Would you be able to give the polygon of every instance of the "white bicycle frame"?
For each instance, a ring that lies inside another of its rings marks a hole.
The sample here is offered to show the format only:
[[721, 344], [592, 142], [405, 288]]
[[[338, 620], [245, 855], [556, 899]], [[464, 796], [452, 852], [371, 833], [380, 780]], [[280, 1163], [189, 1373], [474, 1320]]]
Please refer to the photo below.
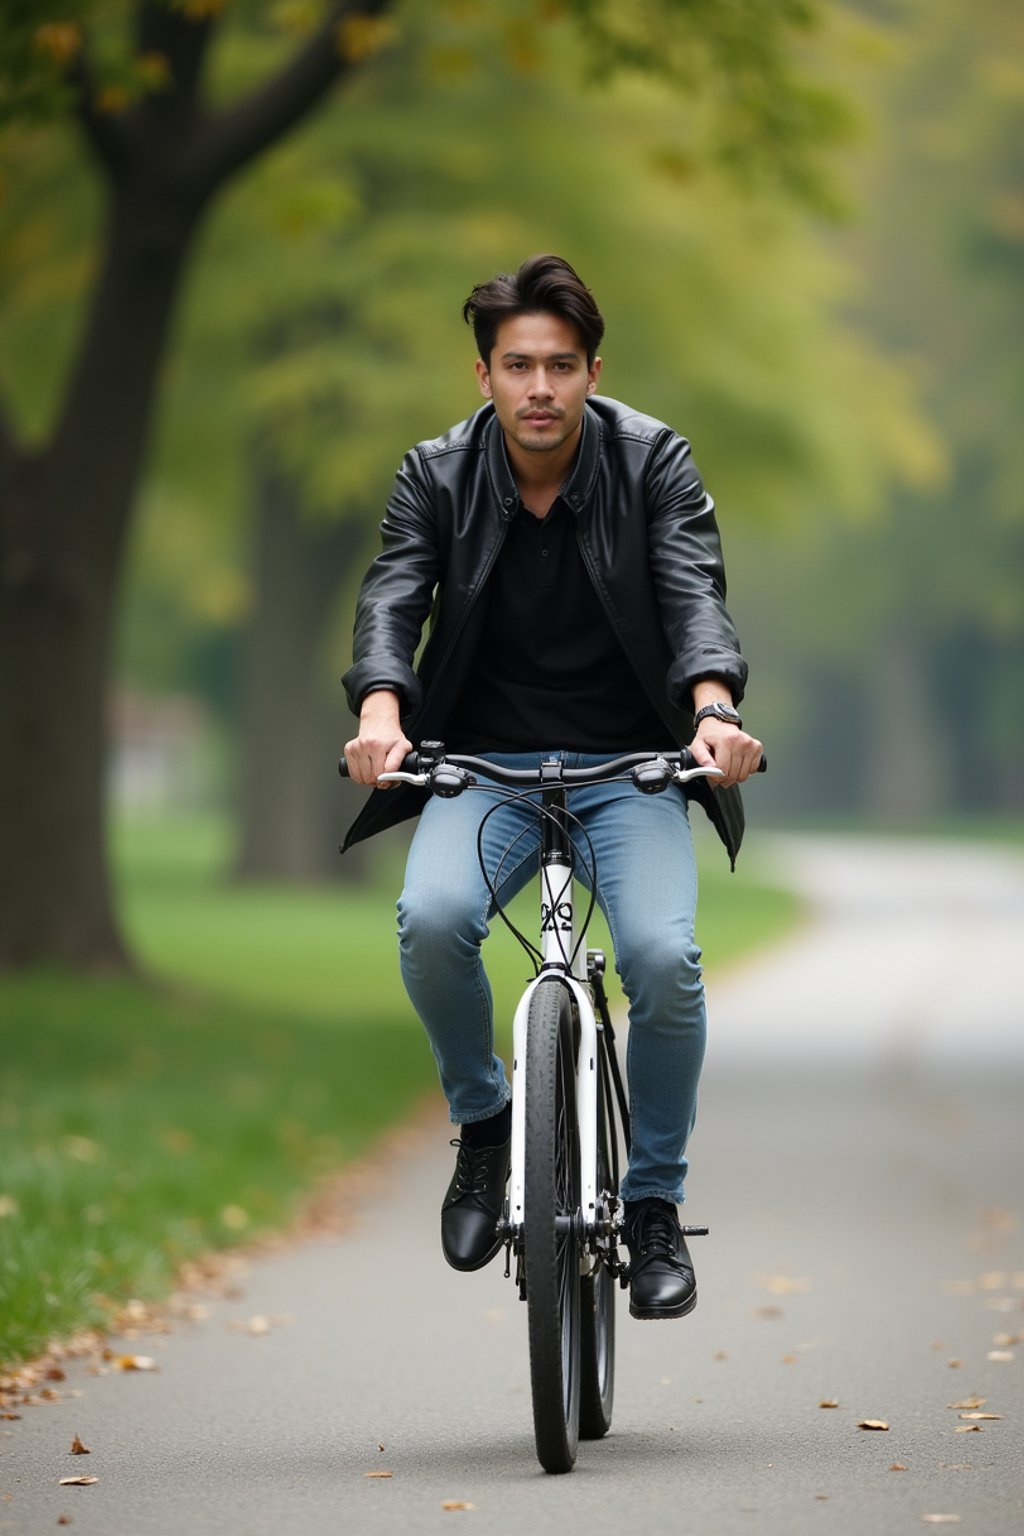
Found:
[[[579, 1022], [576, 1092], [580, 1166], [582, 1220], [588, 1234], [593, 1231], [597, 1220], [597, 1025], [586, 975], [586, 944], [577, 940], [571, 868], [563, 863], [548, 863], [541, 869], [542, 969], [523, 994], [513, 1019], [511, 1170], [509, 1193], [509, 1222], [513, 1238], [522, 1236], [525, 1204], [525, 1069], [529, 1009], [534, 990], [541, 982], [554, 978], [571, 990], [577, 1006]], [[576, 953], [575, 970], [570, 970], [570, 957]]]

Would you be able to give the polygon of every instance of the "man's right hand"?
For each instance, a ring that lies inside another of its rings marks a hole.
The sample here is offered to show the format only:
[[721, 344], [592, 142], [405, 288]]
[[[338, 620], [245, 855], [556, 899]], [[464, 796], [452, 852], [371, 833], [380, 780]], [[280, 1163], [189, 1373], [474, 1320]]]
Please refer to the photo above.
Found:
[[[400, 703], [398, 695], [391, 691], [381, 689], [367, 694], [361, 706], [358, 736], [345, 744], [344, 754], [348, 764], [350, 778], [356, 783], [376, 787], [380, 773], [396, 771], [413, 747], [402, 730], [400, 719]], [[389, 783], [379, 788], [392, 788]]]

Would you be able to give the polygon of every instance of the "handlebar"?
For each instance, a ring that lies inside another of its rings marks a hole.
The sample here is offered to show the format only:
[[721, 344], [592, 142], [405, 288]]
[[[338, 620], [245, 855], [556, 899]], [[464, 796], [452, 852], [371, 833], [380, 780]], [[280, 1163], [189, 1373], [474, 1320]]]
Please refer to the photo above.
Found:
[[[421, 743], [421, 750], [407, 754], [399, 771], [380, 775], [378, 782], [403, 782], [431, 788], [437, 793], [455, 795], [472, 782], [472, 774], [478, 773], [509, 787], [530, 785], [540, 788], [556, 783], [572, 786], [597, 782], [629, 771], [638, 789], [653, 794], [671, 782], [684, 783], [696, 778], [721, 776], [721, 770], [698, 764], [687, 748], [629, 753], [588, 768], [567, 768], [558, 763], [558, 773], [545, 774], [543, 763], [539, 769], [511, 769], [501, 767], [482, 757], [445, 753], [441, 742]], [[342, 756], [338, 763], [339, 775], [349, 777], [347, 760]], [[767, 758], [763, 755], [757, 769], [759, 773], [767, 772]]]

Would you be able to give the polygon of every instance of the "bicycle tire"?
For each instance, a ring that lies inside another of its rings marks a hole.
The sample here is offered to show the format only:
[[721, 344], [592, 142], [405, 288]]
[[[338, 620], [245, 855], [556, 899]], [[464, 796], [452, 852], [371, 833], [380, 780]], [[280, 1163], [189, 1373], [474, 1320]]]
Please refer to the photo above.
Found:
[[[581, 1278], [581, 1361], [579, 1434], [582, 1439], [601, 1439], [611, 1428], [614, 1397], [615, 1369], [615, 1312], [616, 1278], [603, 1263], [597, 1261], [590, 1273]], [[614, 1196], [610, 1135], [614, 1135], [614, 1124], [609, 1125], [603, 1080], [598, 1091], [597, 1186], [599, 1198]]]
[[[526, 1106], [524, 1189], [524, 1246], [531, 1385], [536, 1448], [539, 1461], [548, 1473], [564, 1473], [573, 1470], [579, 1437], [580, 1386], [580, 1256], [579, 1245], [580, 1189], [572, 996], [558, 980], [542, 980], [531, 997], [528, 1017], [525, 1072]], [[573, 1223], [567, 1231], [564, 1217]]]

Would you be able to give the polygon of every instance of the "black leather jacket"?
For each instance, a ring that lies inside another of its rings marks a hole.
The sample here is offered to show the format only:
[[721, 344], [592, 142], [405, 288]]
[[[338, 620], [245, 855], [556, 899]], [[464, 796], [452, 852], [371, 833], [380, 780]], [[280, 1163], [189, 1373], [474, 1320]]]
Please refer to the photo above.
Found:
[[[560, 494], [576, 516], [579, 547], [590, 577], [639, 680], [666, 726], [666, 741], [640, 744], [663, 748], [693, 739], [691, 685], [705, 677], [724, 679], [739, 702], [748, 672], [725, 603], [725, 578], [713, 502], [704, 489], [686, 441], [665, 425], [608, 398], [593, 397], [587, 402], [577, 462]], [[406, 454], [381, 525], [383, 547], [364, 579], [357, 605], [352, 666], [342, 680], [353, 712], [372, 687], [392, 688], [403, 700], [403, 727], [412, 742], [444, 738], [445, 721], [466, 677], [482, 615], [481, 594], [520, 500], [493, 407], [487, 404], [466, 421]], [[420, 811], [424, 792], [406, 787], [373, 793], [347, 834], [344, 847]], [[743, 810], [738, 788], [713, 791], [697, 780], [687, 791], [704, 805], [734, 861], [743, 834]], [[431, 628], [417, 667], [413, 659], [429, 614]]]

